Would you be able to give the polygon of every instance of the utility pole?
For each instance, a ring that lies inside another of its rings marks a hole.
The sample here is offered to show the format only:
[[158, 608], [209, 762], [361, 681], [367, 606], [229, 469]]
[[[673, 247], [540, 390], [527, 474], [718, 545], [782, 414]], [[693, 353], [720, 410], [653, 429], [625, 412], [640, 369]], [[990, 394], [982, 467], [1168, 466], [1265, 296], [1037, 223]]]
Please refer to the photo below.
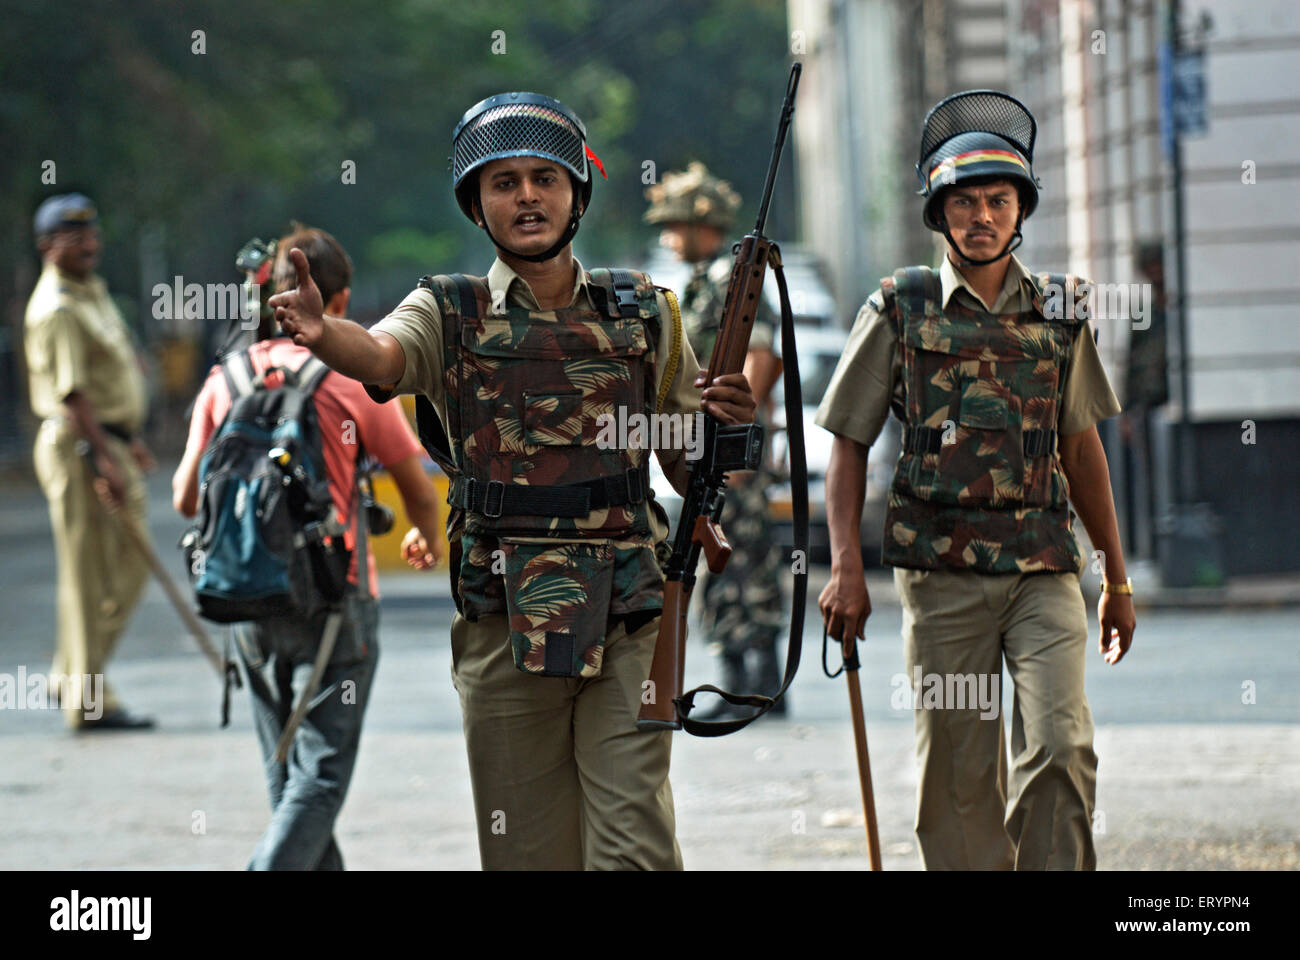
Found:
[[[1163, 58], [1162, 123], [1172, 182], [1174, 278], [1172, 286], [1173, 319], [1178, 415], [1171, 432], [1170, 469], [1170, 501], [1162, 523], [1164, 543], [1160, 550], [1162, 573], [1166, 586], [1212, 585], [1223, 581], [1223, 561], [1218, 536], [1218, 521], [1207, 504], [1193, 505], [1199, 493], [1195, 485], [1194, 437], [1190, 415], [1190, 350], [1187, 299], [1187, 268], [1182, 137], [1186, 131], [1204, 132], [1206, 125], [1203, 47], [1186, 51], [1181, 31], [1181, 0], [1167, 0]], [[1202, 36], [1209, 31], [1209, 19], [1204, 17], [1198, 34]]]
[[1192, 486], [1193, 462], [1190, 420], [1189, 350], [1186, 300], [1187, 294], [1182, 135], [1176, 95], [1178, 64], [1182, 49], [1180, 22], [1180, 0], [1166, 0], [1166, 40], [1168, 53], [1167, 82], [1172, 86], [1167, 103], [1171, 113], [1166, 122], [1170, 125], [1167, 134], [1170, 159], [1173, 196], [1173, 239], [1175, 275], [1173, 290], [1177, 370], [1178, 419], [1173, 430], [1170, 463], [1173, 473], [1170, 490], [1177, 508], [1186, 507], [1194, 497]]

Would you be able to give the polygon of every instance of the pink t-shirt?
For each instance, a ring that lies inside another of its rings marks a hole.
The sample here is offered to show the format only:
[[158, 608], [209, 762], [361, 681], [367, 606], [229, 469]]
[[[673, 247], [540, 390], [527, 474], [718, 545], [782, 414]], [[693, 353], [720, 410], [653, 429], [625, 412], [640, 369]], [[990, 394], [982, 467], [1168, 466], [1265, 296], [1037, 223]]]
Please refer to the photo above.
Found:
[[[385, 467], [423, 452], [400, 404], [375, 404], [360, 382], [330, 370], [313, 396], [321, 438], [329, 489], [334, 504], [349, 528], [344, 539], [350, 549], [355, 549], [356, 531], [352, 516], [355, 496], [354, 473], [359, 444]], [[203, 450], [231, 407], [231, 397], [220, 365], [214, 365], [196, 400], [187, 443], [187, 451]], [[276, 365], [296, 371], [312, 354], [285, 337], [255, 343], [249, 350], [254, 369], [258, 374]], [[373, 552], [367, 549], [370, 595], [378, 597], [378, 581]], [[348, 573], [349, 583], [358, 583], [355, 552]]]

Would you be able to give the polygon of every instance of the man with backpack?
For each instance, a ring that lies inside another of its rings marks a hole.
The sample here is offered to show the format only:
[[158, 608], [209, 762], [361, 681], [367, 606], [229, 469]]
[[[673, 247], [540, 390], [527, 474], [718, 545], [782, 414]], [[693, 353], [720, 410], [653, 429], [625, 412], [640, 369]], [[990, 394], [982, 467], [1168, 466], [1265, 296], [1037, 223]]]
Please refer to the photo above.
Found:
[[[256, 343], [214, 366], [195, 403], [186, 451], [173, 481], [174, 505], [185, 516], [204, 513], [189, 550], [201, 610], [212, 619], [231, 622], [249, 688], [272, 801], [272, 820], [249, 861], [249, 869], [343, 869], [333, 830], [355, 763], [365, 707], [378, 656], [377, 577], [373, 559], [366, 547], [366, 520], [357, 475], [367, 454], [391, 472], [407, 511], [425, 544], [437, 543], [437, 496], [423, 469], [421, 449], [399, 406], [374, 404], [359, 383], [327, 369], [310, 351], [275, 333], [273, 319], [264, 318]], [[344, 315], [350, 298], [351, 262], [340, 244], [326, 232], [297, 226], [277, 247], [302, 249], [330, 314]], [[278, 286], [294, 286], [294, 268], [282, 254], [274, 274]], [[284, 732], [298, 716], [295, 703], [307, 708], [288, 738]], [[431, 546], [420, 559], [427, 566], [437, 561]]]

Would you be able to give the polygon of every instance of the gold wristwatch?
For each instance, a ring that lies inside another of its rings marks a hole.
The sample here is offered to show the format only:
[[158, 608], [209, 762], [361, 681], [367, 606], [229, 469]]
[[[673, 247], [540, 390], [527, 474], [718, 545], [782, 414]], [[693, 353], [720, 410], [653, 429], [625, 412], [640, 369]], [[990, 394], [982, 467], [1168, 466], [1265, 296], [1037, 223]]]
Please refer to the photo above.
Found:
[[1103, 582], [1102, 587], [1102, 591], [1106, 593], [1125, 595], [1133, 596], [1133, 591], [1131, 578], [1127, 578], [1123, 584], [1117, 583]]

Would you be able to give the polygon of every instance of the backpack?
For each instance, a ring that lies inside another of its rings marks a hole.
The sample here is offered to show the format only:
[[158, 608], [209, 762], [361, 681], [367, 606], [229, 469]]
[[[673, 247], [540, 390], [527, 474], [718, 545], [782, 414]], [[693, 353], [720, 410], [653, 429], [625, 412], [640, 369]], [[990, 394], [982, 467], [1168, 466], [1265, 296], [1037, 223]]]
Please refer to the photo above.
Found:
[[[224, 359], [221, 365], [231, 396], [231, 408], [208, 444], [200, 462], [199, 512], [196, 523], [182, 540], [200, 614], [211, 621], [226, 623], [286, 616], [308, 617], [337, 604], [345, 596], [351, 551], [345, 549], [342, 526], [331, 501], [313, 395], [330, 368], [312, 355], [295, 371], [275, 366], [257, 375], [247, 349]], [[358, 537], [365, 537], [364, 523], [358, 520]]]

